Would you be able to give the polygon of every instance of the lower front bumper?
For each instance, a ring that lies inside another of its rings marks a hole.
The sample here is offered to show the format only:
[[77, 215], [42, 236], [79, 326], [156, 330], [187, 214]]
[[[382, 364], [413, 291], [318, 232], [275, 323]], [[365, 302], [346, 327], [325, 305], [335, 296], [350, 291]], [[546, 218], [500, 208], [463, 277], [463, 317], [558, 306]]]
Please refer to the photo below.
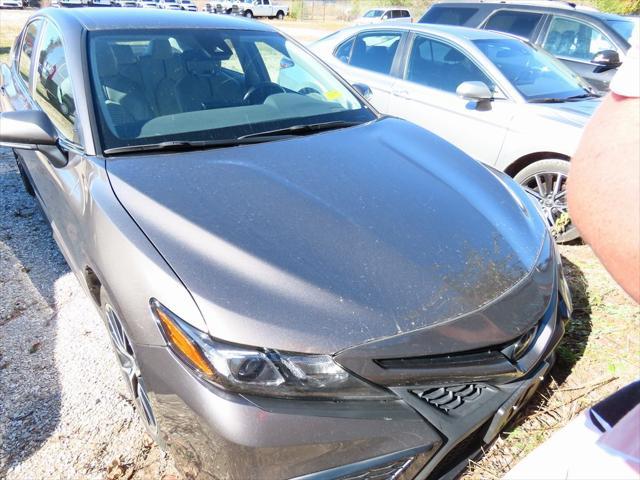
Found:
[[178, 466], [186, 478], [211, 479], [242, 479], [267, 478], [271, 480], [299, 477], [340, 467], [342, 472], [356, 472], [362, 468], [357, 464], [389, 455], [415, 458], [415, 474], [442, 445], [441, 435], [425, 422], [421, 416], [401, 400], [385, 401], [297, 401], [247, 397], [214, 390], [197, 379], [180, 363], [166, 347], [136, 346], [136, 354], [159, 428], [161, 439], [173, 452]]
[[518, 361], [519, 368], [528, 372], [516, 379], [494, 382], [484, 379], [464, 384], [418, 385], [390, 387], [399, 399], [388, 401], [346, 401], [290, 400], [239, 395], [217, 390], [198, 379], [164, 346], [136, 346], [135, 350], [158, 424], [161, 438], [175, 453], [176, 462], [186, 478], [240, 479], [255, 478], [313, 480], [337, 479], [350, 480], [364, 479], [429, 480], [453, 478], [481, 448], [492, 441], [532, 395], [553, 364], [555, 349], [564, 332], [563, 310], [553, 301], [553, 313], [539, 330], [539, 340]]

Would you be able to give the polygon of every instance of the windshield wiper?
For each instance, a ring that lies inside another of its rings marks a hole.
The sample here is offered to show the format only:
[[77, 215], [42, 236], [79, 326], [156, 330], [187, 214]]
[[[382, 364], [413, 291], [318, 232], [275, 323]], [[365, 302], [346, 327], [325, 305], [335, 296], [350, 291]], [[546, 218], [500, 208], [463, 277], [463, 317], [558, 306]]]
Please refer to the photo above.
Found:
[[323, 131], [345, 128], [362, 124], [365, 122], [355, 121], [333, 121], [323, 123], [294, 125], [292, 126], [279, 129], [253, 133], [238, 137], [238, 140], [253, 139], [259, 139], [265, 137], [292, 136], [301, 136]]
[[530, 103], [560, 103], [576, 101], [588, 98], [595, 97], [601, 97], [594, 92], [588, 92], [583, 94], [571, 96], [563, 98], [552, 98], [554, 97], [546, 98], [542, 98], [534, 99], [530, 100]]
[[169, 141], [156, 143], [137, 145], [124, 146], [111, 148], [104, 150], [104, 155], [112, 155], [128, 153], [151, 151], [183, 151], [216, 148], [221, 148], [256, 143], [260, 143], [261, 139], [248, 139], [239, 138], [235, 139], [212, 140], [194, 141]]

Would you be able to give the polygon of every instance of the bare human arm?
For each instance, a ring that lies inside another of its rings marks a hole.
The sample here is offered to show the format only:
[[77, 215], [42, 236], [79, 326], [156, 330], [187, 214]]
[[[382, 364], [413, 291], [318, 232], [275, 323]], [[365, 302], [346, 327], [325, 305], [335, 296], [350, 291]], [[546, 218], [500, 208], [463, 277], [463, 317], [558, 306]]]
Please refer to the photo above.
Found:
[[640, 98], [626, 97], [611, 93], [606, 98], [586, 128], [577, 151], [571, 162], [571, 169], [568, 181], [568, 199], [571, 218], [601, 261], [613, 277], [636, 302], [640, 301]]

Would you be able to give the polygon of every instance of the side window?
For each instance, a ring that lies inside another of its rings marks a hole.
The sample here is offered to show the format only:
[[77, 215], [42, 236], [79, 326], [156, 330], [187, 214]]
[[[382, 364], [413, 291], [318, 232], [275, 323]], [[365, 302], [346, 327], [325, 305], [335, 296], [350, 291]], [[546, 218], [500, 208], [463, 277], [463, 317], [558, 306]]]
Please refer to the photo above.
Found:
[[409, 11], [405, 10], [401, 11], [401, 16], [404, 18], [409, 18], [411, 16]]
[[449, 92], [455, 93], [458, 86], [465, 81], [480, 81], [485, 83], [490, 89], [494, 86], [492, 81], [464, 54], [456, 48], [442, 42], [418, 36], [413, 43], [410, 54], [406, 77], [407, 80], [429, 87]]
[[598, 30], [586, 24], [568, 18], [558, 17], [554, 17], [549, 28], [543, 47], [550, 53], [557, 56], [586, 61], [590, 61], [598, 53], [604, 50], [617, 50], [615, 46]]
[[389, 74], [397, 48], [400, 42], [401, 34], [399, 33], [377, 32], [361, 33], [356, 37], [349, 63], [353, 66], [384, 74]]
[[472, 16], [478, 12], [479, 8], [472, 8], [442, 7], [432, 6], [425, 14], [420, 21], [420, 23], [425, 23], [451, 25], [461, 26], [465, 24]]
[[265, 5], [270, 5], [270, 1], [268, 0], [263, 0], [263, 2], [261, 2]]
[[334, 56], [344, 63], [349, 63], [351, 53], [354, 42], [354, 37], [352, 37], [337, 48], [334, 54]]
[[222, 68], [242, 74], [244, 74], [244, 72], [235, 48], [234, 47], [231, 41], [228, 38], [224, 40], [231, 52], [231, 56], [226, 59], [221, 61], [220, 65]]
[[286, 57], [273, 47], [261, 41], [256, 42], [256, 46], [267, 70], [271, 82], [278, 83], [281, 66], [281, 60]]
[[61, 36], [56, 27], [51, 24], [47, 23], [40, 42], [37, 69], [35, 77], [36, 86], [35, 99], [42, 109], [49, 117], [55, 126], [63, 136], [70, 140], [75, 140], [74, 128], [75, 116], [75, 103]]
[[543, 15], [538, 13], [502, 10], [497, 12], [488, 19], [483, 28], [489, 30], [509, 33], [529, 40], [532, 36]]
[[36, 40], [39, 29], [42, 22], [39, 19], [29, 24], [24, 34], [20, 48], [19, 59], [19, 71], [20, 75], [27, 84], [29, 80], [30, 69]]

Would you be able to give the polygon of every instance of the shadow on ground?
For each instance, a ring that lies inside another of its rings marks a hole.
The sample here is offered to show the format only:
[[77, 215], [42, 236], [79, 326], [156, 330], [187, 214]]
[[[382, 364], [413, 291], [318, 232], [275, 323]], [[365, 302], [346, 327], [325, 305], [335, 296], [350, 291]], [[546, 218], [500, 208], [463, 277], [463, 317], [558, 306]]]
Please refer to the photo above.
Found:
[[61, 391], [55, 359], [57, 303], [55, 295], [55, 283], [62, 276], [68, 273], [69, 269], [57, 248], [48, 225], [34, 199], [25, 192], [11, 152], [0, 148], [0, 257], [0, 285], [2, 292], [0, 301], [0, 422], [0, 478], [4, 478], [8, 471], [33, 454], [52, 434], [60, 419]]

